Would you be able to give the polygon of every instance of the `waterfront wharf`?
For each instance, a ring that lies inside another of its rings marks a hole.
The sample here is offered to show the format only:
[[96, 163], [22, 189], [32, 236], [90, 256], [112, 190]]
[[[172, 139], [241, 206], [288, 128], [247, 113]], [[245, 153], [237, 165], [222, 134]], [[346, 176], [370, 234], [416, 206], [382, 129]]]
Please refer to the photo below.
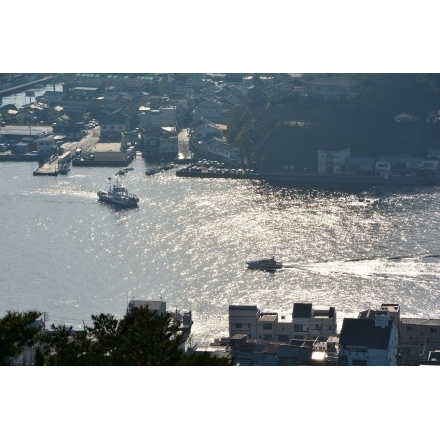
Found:
[[49, 161], [39, 165], [39, 166], [33, 173], [34, 176], [58, 176], [58, 173], [59, 175], [61, 169], [62, 163], [63, 162], [58, 159], [58, 156], [52, 156]]
[[254, 171], [248, 170], [235, 169], [217, 168], [209, 168], [201, 167], [189, 166], [184, 168], [183, 168], [176, 171], [176, 176], [181, 177], [208, 178], [218, 178], [241, 179], [260, 179], [262, 178], [260, 174]]
[[102, 142], [96, 144], [88, 149], [88, 151], [77, 156], [73, 159], [72, 164], [74, 166], [91, 166], [95, 167], [102, 166], [106, 166], [125, 167], [132, 162], [136, 156], [136, 152], [134, 148], [133, 149], [121, 150], [121, 143], [110, 143]]
[[59, 173], [61, 168], [60, 167], [57, 158], [54, 159], [54, 160], [41, 164], [33, 173], [34, 176], [57, 176]]
[[293, 173], [271, 172], [256, 172], [252, 170], [233, 170], [220, 168], [206, 167], [199, 167], [192, 165], [176, 171], [176, 177], [211, 178], [248, 179], [265, 181], [271, 184], [308, 189], [312, 188], [337, 190], [362, 191], [384, 188], [383, 189], [413, 187], [434, 187], [440, 185], [440, 176], [436, 175], [428, 176], [362, 176], [334, 175], [315, 173]]

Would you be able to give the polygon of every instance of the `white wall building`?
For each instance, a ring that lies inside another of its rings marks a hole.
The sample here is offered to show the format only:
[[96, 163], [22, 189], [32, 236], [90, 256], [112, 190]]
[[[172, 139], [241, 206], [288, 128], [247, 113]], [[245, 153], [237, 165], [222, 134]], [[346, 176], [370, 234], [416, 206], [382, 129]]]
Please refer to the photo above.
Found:
[[229, 144], [223, 139], [214, 137], [208, 140], [195, 143], [194, 152], [198, 155], [203, 157], [212, 159], [238, 166], [241, 162], [240, 157], [240, 153], [239, 148], [233, 147]]
[[350, 148], [337, 151], [318, 150], [318, 173], [323, 174], [343, 174], [343, 167], [347, 158], [350, 156]]
[[224, 132], [228, 127], [223, 125], [213, 123], [207, 120], [202, 119], [197, 122], [190, 127], [190, 133], [191, 139], [195, 141], [202, 140], [213, 137], [221, 138], [224, 136]]
[[361, 318], [344, 318], [339, 341], [339, 365], [388, 366], [392, 366], [397, 365], [397, 359], [399, 339], [398, 334], [398, 327], [391, 314], [388, 310], [380, 310], [375, 313], [373, 317]]
[[311, 303], [294, 303], [292, 315], [293, 333], [293, 339], [313, 339], [319, 336], [331, 336], [337, 334], [337, 325], [336, 312], [334, 307], [330, 307], [329, 309], [318, 310], [314, 310]]
[[260, 310], [254, 305], [229, 305], [229, 336], [231, 337], [237, 334], [244, 334], [253, 339], [257, 338], [257, 325], [258, 319], [260, 315]]
[[37, 152], [38, 155], [43, 156], [50, 156], [54, 150], [56, 146], [54, 135], [50, 135], [43, 138], [40, 138], [35, 141]]
[[270, 312], [261, 312], [256, 305], [229, 305], [229, 337], [239, 334], [245, 334], [251, 339], [258, 339], [266, 341], [279, 342], [288, 342], [293, 339], [299, 339], [308, 340], [320, 337], [326, 338], [337, 334], [337, 329], [336, 312], [334, 306], [324, 310], [314, 310], [311, 303], [295, 303], [293, 308], [292, 321], [285, 320], [284, 315], [279, 319], [278, 313]]
[[176, 118], [176, 106], [169, 106], [167, 107], [161, 107], [158, 109], [152, 109], [148, 107], [141, 107], [139, 114], [139, 127], [146, 129], [154, 127], [174, 127], [177, 125]]

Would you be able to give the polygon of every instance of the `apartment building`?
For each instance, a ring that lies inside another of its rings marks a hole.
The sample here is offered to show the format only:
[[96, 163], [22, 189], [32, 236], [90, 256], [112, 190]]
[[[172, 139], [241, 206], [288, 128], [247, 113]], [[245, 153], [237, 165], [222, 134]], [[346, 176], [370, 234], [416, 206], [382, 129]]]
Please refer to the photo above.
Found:
[[280, 316], [274, 312], [261, 312], [256, 305], [229, 305], [229, 336], [239, 335], [245, 335], [252, 339], [256, 339], [271, 342], [280, 342], [284, 343], [293, 340], [312, 340], [318, 337], [327, 337], [336, 335], [337, 331], [336, 312], [334, 307], [322, 310], [315, 310], [310, 303], [294, 303], [291, 321], [286, 320], [284, 316]]
[[387, 310], [378, 310], [373, 315], [361, 316], [358, 318], [344, 318], [339, 340], [339, 365], [358, 366], [390, 366], [397, 365], [398, 345], [398, 326]]
[[401, 318], [399, 327], [400, 345], [400, 352], [402, 359], [402, 363], [414, 361], [418, 362], [422, 357], [427, 357], [429, 352], [440, 349], [440, 319], [406, 318]]

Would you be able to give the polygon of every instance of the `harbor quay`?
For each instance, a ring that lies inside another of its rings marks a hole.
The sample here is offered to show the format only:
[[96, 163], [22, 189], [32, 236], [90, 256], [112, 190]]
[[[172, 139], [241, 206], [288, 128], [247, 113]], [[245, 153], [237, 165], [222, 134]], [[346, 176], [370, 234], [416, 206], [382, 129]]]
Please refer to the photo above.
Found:
[[188, 177], [211, 178], [220, 178], [243, 179], [261, 179], [261, 175], [253, 170], [245, 169], [231, 169], [223, 167], [201, 167], [194, 165], [190, 165], [176, 171], [176, 176], [181, 177]]
[[247, 169], [230, 169], [223, 166], [217, 167], [207, 165], [203, 166], [192, 164], [176, 171], [176, 176], [181, 177], [204, 178], [218, 178], [241, 179], [260, 180], [268, 182], [275, 185], [292, 186], [300, 188], [335, 189], [350, 191], [364, 191], [376, 188], [429, 187], [440, 186], [440, 178], [438, 175], [428, 176], [362, 176], [330, 175], [319, 173], [308, 173], [292, 172], [288, 173], [264, 171], [259, 172]]
[[103, 142], [101, 143], [97, 143], [86, 152], [82, 152], [75, 156], [72, 162], [73, 166], [118, 166], [122, 167], [126, 166], [132, 162], [136, 155], [134, 146], [122, 151], [120, 143], [115, 143]]
[[38, 163], [37, 169], [33, 172], [33, 176], [56, 176], [68, 166], [105, 166], [126, 167], [137, 155], [134, 147], [123, 149], [120, 142], [100, 142], [100, 129], [97, 127], [89, 130], [82, 139], [72, 142], [63, 142], [52, 134], [52, 126], [36, 126], [28, 127], [15, 125], [17, 126], [2, 127], [4, 135], [27, 135], [30, 141], [34, 142], [39, 150], [38, 142], [49, 144], [46, 155], [38, 154], [38, 151], [21, 152], [18, 143], [13, 149], [9, 148], [0, 152], [0, 161], [25, 161]]

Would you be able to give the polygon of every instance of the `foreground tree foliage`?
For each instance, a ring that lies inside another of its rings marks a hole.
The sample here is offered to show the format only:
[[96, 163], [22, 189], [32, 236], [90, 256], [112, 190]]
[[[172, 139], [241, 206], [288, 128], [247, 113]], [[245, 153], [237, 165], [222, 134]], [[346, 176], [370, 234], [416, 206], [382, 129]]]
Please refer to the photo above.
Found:
[[83, 331], [73, 331], [72, 327], [52, 325], [52, 331], [44, 334], [41, 339], [44, 349], [44, 365], [74, 366], [78, 365], [101, 366], [159, 366], [192, 365], [231, 365], [231, 360], [217, 358], [206, 353], [195, 353], [191, 354], [183, 353], [179, 348], [183, 342], [183, 336], [179, 331], [179, 323], [174, 322], [169, 313], [162, 315], [150, 312], [145, 306], [134, 309], [119, 321], [109, 314], [92, 315], [93, 327], [84, 327]]
[[12, 311], [8, 311], [4, 317], [0, 318], [0, 365], [11, 365], [14, 358], [20, 355], [23, 349], [27, 346], [29, 347], [33, 345], [41, 328], [35, 324], [36, 320], [42, 315], [40, 311], [31, 310], [23, 313]]

